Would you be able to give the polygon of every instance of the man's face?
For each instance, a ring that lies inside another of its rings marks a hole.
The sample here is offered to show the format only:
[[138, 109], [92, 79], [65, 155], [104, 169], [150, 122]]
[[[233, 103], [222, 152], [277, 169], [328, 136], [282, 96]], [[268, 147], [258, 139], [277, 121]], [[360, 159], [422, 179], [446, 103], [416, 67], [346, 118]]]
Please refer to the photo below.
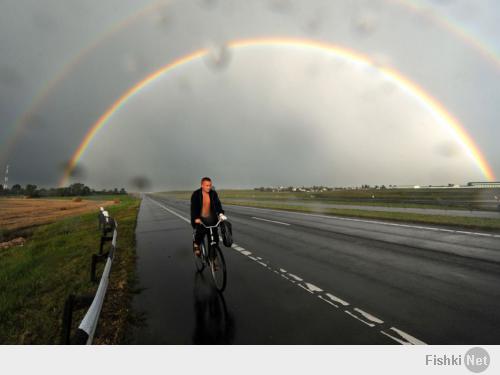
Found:
[[210, 192], [210, 191], [212, 187], [212, 182], [210, 181], [206, 181], [206, 180], [202, 182], [201, 185], [202, 190], [207, 193]]

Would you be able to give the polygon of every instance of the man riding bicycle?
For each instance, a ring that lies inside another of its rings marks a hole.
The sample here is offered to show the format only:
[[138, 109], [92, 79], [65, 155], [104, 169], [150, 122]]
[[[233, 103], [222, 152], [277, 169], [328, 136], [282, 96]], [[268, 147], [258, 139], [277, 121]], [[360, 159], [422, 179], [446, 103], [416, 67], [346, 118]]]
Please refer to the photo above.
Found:
[[[218, 220], [227, 220], [216, 190], [212, 190], [212, 180], [208, 177], [203, 177], [201, 180], [201, 187], [193, 192], [191, 199], [191, 224], [194, 230], [193, 249], [196, 256], [201, 256], [200, 245], [207, 231], [205, 227], [201, 223], [205, 224], [207, 226], [212, 226], [216, 224]], [[218, 244], [219, 240], [217, 230], [214, 233], [214, 239]]]

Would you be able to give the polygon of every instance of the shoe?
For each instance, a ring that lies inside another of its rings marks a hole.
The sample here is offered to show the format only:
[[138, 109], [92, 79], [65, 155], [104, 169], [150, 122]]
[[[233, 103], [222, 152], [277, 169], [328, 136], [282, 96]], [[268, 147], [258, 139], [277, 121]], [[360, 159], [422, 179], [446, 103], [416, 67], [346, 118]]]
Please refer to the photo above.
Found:
[[193, 244], [193, 250], [195, 255], [199, 257], [201, 256], [200, 246], [198, 244], [194, 243]]

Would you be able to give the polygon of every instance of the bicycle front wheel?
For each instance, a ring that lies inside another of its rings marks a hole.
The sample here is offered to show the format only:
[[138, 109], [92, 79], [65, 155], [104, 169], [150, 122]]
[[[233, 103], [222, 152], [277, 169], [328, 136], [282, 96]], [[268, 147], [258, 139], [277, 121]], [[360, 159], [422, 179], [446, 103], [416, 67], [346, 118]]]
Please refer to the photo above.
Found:
[[211, 272], [215, 287], [220, 293], [226, 288], [227, 278], [226, 263], [222, 251], [218, 245], [214, 245], [212, 249], [212, 253], [209, 260]]

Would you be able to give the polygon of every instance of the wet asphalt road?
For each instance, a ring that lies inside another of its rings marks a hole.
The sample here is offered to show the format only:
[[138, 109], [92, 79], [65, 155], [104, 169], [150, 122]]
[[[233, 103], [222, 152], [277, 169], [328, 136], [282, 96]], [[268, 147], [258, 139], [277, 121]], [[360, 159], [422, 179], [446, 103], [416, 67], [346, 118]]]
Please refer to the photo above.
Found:
[[133, 308], [144, 315], [144, 323], [133, 330], [133, 343], [150, 344], [394, 344], [402, 343], [457, 344], [500, 344], [500, 236], [456, 232], [434, 227], [423, 227], [232, 206], [224, 207], [233, 226], [235, 245], [231, 248], [223, 248], [228, 268], [228, 286], [222, 297], [212, 288], [209, 271], [199, 274], [195, 272], [191, 249], [191, 226], [184, 220], [189, 218], [189, 203], [158, 196], [147, 196], [142, 200], [137, 229], [137, 271], [142, 292], [134, 297]]

